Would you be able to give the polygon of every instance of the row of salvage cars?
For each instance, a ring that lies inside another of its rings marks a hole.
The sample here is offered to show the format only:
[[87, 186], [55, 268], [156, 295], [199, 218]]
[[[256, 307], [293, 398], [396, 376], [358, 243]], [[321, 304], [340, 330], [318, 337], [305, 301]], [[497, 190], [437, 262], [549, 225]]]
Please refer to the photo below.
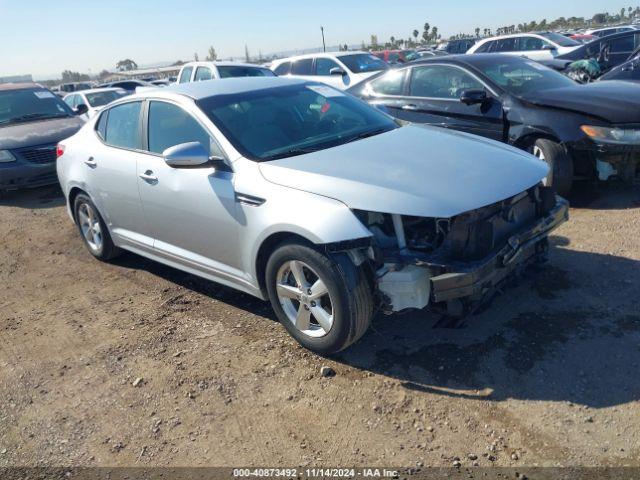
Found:
[[[530, 60], [495, 54], [438, 57], [376, 74], [344, 91], [319, 82], [293, 78], [241, 78], [195, 82], [136, 93], [106, 105], [74, 135], [58, 143], [56, 168], [70, 214], [90, 254], [101, 260], [110, 260], [125, 249], [269, 301], [284, 327], [303, 346], [321, 354], [333, 354], [356, 342], [367, 330], [375, 311], [396, 312], [411, 308], [430, 309], [452, 315], [463, 315], [490, 298], [508, 277], [546, 258], [549, 233], [568, 219], [568, 204], [554, 189], [569, 190], [574, 179], [630, 175], [637, 167], [635, 113], [628, 105], [637, 98], [636, 86], [621, 84], [579, 86], [558, 73]], [[584, 105], [596, 99], [602, 107], [595, 109]], [[345, 74], [331, 66], [328, 77]], [[8, 149], [5, 158], [20, 156]]]

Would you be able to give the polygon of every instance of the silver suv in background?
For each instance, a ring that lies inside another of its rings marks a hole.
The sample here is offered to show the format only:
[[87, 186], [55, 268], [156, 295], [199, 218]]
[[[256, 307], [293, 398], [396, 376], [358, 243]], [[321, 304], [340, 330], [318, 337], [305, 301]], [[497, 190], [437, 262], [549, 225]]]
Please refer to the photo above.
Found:
[[261, 66], [252, 64], [233, 62], [204, 61], [202, 62], [190, 62], [182, 66], [179, 74], [177, 83], [185, 83], [203, 81], [215, 79], [243, 77], [272, 77], [276, 75], [268, 68]]
[[272, 62], [271, 67], [278, 76], [285, 76], [320, 82], [342, 90], [349, 88], [365, 80], [378, 72], [389, 69], [389, 64], [369, 52], [354, 51], [352, 52], [328, 52], [308, 54], [276, 60]]
[[484, 300], [510, 274], [545, 256], [548, 233], [567, 218], [568, 204], [540, 183], [549, 170], [544, 162], [520, 150], [482, 138], [435, 127], [401, 126], [387, 115], [348, 94], [322, 84], [284, 78], [244, 78], [225, 81], [192, 83], [136, 94], [109, 105], [76, 134], [59, 145], [58, 174], [72, 217], [90, 253], [100, 260], [112, 259], [122, 248], [267, 300], [290, 335], [309, 349], [326, 355], [340, 351], [362, 337], [377, 309], [389, 312], [429, 307], [459, 314]]

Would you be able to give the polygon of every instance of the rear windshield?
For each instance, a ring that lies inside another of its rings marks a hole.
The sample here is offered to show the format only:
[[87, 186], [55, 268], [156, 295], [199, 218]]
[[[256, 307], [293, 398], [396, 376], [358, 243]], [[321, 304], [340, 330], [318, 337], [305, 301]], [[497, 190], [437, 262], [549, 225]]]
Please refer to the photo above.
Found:
[[389, 68], [388, 64], [371, 54], [354, 54], [350, 55], [344, 55], [336, 57], [343, 63], [344, 63], [351, 72], [356, 73], [372, 72], [384, 70]]
[[96, 107], [103, 106], [125, 96], [126, 96], [126, 92], [112, 91], [106, 91], [104, 92], [90, 93], [86, 93], [85, 96], [91, 107]]
[[572, 39], [557, 33], [549, 32], [547, 33], [543, 33], [539, 35], [553, 42], [562, 47], [576, 47], [582, 44]]
[[23, 90], [0, 91], [0, 125], [5, 125], [61, 117], [68, 117], [73, 115], [72, 110], [57, 96], [48, 90], [42, 89], [25, 89]]
[[221, 78], [242, 77], [272, 77], [276, 75], [270, 70], [266, 68], [257, 67], [239, 66], [217, 66]]

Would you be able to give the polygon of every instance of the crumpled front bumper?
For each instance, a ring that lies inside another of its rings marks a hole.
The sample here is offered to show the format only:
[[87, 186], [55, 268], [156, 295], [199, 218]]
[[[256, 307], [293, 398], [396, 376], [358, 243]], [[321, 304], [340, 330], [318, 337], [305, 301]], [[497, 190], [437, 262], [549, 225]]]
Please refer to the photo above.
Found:
[[561, 197], [556, 197], [556, 205], [546, 216], [540, 219], [527, 230], [509, 238], [507, 245], [497, 252], [486, 258], [469, 266], [452, 267], [451, 271], [431, 278], [431, 289], [432, 301], [441, 302], [466, 297], [480, 297], [495, 287], [516, 270], [522, 268], [531, 263], [540, 255], [545, 253], [547, 246], [546, 240], [549, 233], [569, 218], [569, 203]]

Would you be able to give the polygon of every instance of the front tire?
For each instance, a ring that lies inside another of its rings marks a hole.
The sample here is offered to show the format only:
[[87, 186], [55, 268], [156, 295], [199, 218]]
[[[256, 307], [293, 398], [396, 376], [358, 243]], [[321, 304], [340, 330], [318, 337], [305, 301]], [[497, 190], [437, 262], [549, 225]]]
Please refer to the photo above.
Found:
[[573, 162], [563, 146], [558, 143], [548, 139], [537, 139], [531, 146], [530, 151], [532, 154], [549, 165], [550, 170], [544, 182], [548, 186], [553, 186], [558, 194], [562, 196], [568, 195], [572, 191], [574, 173]]
[[268, 260], [266, 268], [266, 283], [270, 301], [280, 321], [290, 334], [304, 347], [319, 354], [328, 355], [339, 352], [357, 341], [368, 329], [373, 313], [373, 299], [372, 290], [362, 267], [357, 267], [347, 258], [340, 262], [308, 246], [296, 243], [285, 243], [276, 249]]
[[122, 252], [114, 245], [107, 227], [92, 200], [85, 194], [78, 194], [75, 199], [73, 211], [77, 226], [85, 245], [91, 254], [96, 258], [102, 261], [107, 261], [113, 259]]

